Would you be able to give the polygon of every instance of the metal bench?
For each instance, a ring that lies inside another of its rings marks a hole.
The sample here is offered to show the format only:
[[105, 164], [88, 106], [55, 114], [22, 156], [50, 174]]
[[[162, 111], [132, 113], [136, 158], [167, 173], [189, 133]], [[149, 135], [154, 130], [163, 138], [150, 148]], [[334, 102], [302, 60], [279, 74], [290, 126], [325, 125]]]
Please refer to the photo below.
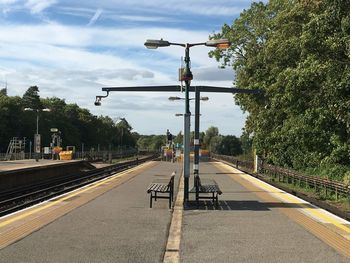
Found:
[[[215, 180], [211, 179], [205, 179], [201, 180], [199, 176], [195, 176], [195, 185], [190, 191], [190, 193], [195, 193], [196, 197], [197, 205], [199, 201], [199, 199], [211, 199], [217, 206], [218, 204], [218, 195], [219, 195], [223, 194]], [[205, 194], [206, 195], [201, 195], [201, 194]]]
[[153, 180], [151, 184], [148, 187], [147, 191], [150, 195], [150, 208], [152, 208], [152, 199], [155, 199], [156, 202], [158, 198], [159, 199], [169, 199], [169, 209], [171, 208], [171, 204], [174, 198], [174, 184], [175, 172], [173, 172], [170, 179], [157, 179]]

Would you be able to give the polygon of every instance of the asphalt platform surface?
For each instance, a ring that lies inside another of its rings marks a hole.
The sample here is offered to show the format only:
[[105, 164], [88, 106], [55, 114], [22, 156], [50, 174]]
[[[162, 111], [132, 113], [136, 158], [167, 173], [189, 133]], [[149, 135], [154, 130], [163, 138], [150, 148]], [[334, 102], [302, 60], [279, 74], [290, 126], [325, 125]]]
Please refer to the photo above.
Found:
[[55, 160], [39, 159], [38, 162], [33, 159], [29, 159], [31, 160], [24, 160], [4, 161], [0, 161], [0, 172], [3, 171], [8, 171], [22, 169], [27, 168], [44, 166], [49, 165], [54, 165], [64, 163], [80, 161], [78, 160]]
[[[168, 200], [159, 200], [153, 204], [153, 208], [149, 209], [149, 196], [146, 192], [148, 184], [155, 178], [169, 178], [172, 171], [177, 171], [176, 186], [181, 172], [181, 164], [174, 164], [166, 162], [161, 162], [92, 201], [78, 208], [32, 234], [0, 251], [0, 262], [12, 263], [23, 262], [35, 263], [50, 262], [161, 262], [164, 254], [172, 211], [168, 209]], [[181, 262], [231, 262], [302, 263], [315, 262], [344, 263], [350, 261], [278, 210], [278, 204], [269, 204], [260, 199], [253, 191], [249, 191], [230, 177], [235, 174], [226, 174], [210, 163], [200, 163], [201, 178], [215, 179], [223, 192], [219, 199], [219, 206], [216, 210], [210, 201], [202, 202], [198, 208], [194, 203], [184, 209], [183, 214], [180, 256]], [[193, 176], [189, 181], [193, 184]]]
[[220, 202], [216, 211], [211, 202], [201, 202], [198, 207], [194, 204], [184, 211], [181, 245], [181, 262], [242, 262], [291, 263], [300, 262], [304, 263], [311, 262], [344, 263], [350, 261], [283, 214], [278, 211], [278, 204], [270, 205], [259, 199], [254, 193], [249, 191], [218, 169], [209, 163], [200, 163], [201, 178], [215, 179], [223, 193], [219, 198]]
[[147, 187], [154, 178], [170, 178], [172, 171], [177, 171], [176, 185], [181, 172], [181, 165], [163, 162], [159, 163], [128, 181], [90, 202], [78, 208], [14, 244], [0, 250], [0, 262], [29, 262], [53, 262], [161, 262], [164, 254], [167, 238], [167, 233], [171, 218], [171, 212], [168, 208], [168, 200], [162, 199], [153, 203], [153, 209], [149, 208], [149, 196], [146, 192]]

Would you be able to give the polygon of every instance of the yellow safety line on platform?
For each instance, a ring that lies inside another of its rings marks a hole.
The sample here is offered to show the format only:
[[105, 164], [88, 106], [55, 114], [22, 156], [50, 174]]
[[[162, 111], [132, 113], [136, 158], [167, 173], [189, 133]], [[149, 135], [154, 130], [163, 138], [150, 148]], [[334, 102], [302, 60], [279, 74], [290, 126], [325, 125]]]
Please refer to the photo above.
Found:
[[[325, 224], [309, 214], [302, 211], [301, 206], [306, 206], [306, 201], [303, 205], [299, 199], [295, 206], [300, 206], [300, 208], [294, 209], [290, 209], [287, 207], [282, 207], [277, 209], [280, 211], [292, 220], [303, 227], [309, 232], [336, 250], [341, 254], [350, 259], [350, 242], [345, 235], [339, 233], [339, 231], [334, 231], [334, 228], [329, 227], [330, 224]], [[237, 175], [230, 174], [229, 177], [234, 180], [245, 188], [253, 192], [258, 191], [254, 194], [266, 202], [282, 202], [287, 201], [274, 194], [281, 193], [282, 190], [276, 191], [277, 189], [247, 174], [242, 172]], [[213, 164], [224, 172], [231, 171], [239, 171], [239, 170], [228, 165], [217, 163]], [[283, 197], [290, 194], [284, 193]], [[343, 221], [343, 218], [338, 220]], [[259, 191], [259, 189], [263, 190], [265, 191]], [[289, 199], [293, 201], [293, 198]], [[330, 218], [331, 221], [334, 221]]]
[[[276, 195], [280, 198], [286, 201], [297, 204], [300, 208], [305, 210], [317, 218], [321, 219], [343, 230], [348, 233], [350, 233], [350, 228], [338, 222], [334, 219], [321, 212], [311, 208], [309, 208], [307, 203], [303, 200], [304, 202], [300, 201], [300, 199], [293, 196], [285, 192], [280, 192], [281, 190], [267, 184], [252, 176], [245, 174], [244, 173], [245, 176], [241, 175], [243, 178], [257, 185], [264, 190], [265, 190]], [[226, 164], [220, 163], [219, 164], [231, 169], [238, 170], [238, 169], [232, 167]]]
[[165, 255], [164, 253], [163, 263], [176, 263], [180, 262], [180, 249], [182, 229], [183, 212], [184, 192], [184, 188], [183, 173], [181, 173], [179, 186], [171, 220], [166, 248]]
[[119, 177], [134, 171], [141, 168], [142, 167], [148, 163], [143, 164], [112, 176], [97, 182], [88, 185], [83, 187], [83, 189], [80, 189], [76, 190], [72, 193], [62, 197], [59, 197], [59, 199], [55, 201], [48, 203], [47, 204], [36, 208], [30, 209], [30, 211], [24, 213], [9, 219], [2, 222], [0, 222], [0, 227], [3, 227], [21, 219], [25, 218], [42, 210], [43, 210], [60, 203], [70, 198], [83, 193], [87, 191], [95, 188], [103, 184], [113, 180]]

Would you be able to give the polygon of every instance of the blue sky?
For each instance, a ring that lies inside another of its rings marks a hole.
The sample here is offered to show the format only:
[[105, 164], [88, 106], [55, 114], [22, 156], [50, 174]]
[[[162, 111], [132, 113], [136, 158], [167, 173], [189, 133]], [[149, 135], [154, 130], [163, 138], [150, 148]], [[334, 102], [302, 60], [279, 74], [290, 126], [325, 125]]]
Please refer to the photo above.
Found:
[[[143, 134], [163, 134], [168, 128], [175, 135], [183, 128], [183, 118], [175, 117], [175, 113], [183, 113], [184, 109], [183, 101], [170, 103], [167, 98], [171, 96], [181, 96], [181, 94], [141, 93], [113, 93], [102, 101], [102, 107], [95, 107], [93, 103], [96, 95], [102, 95], [101, 87], [110, 86], [163, 85], [177, 85], [177, 70], [181, 63], [180, 58], [185, 54], [181, 47], [172, 47], [149, 50], [143, 46], [146, 39], [164, 39], [178, 43], [205, 42], [211, 33], [218, 32], [224, 23], [231, 24], [244, 8], [249, 8], [252, 1], [246, 0], [218, 0], [214, 1], [204, 0], [193, 1], [179, 0], [156, 0], [152, 1], [132, 0], [125, 1], [114, 0], [86, 1], [50, 0], [0, 0], [0, 86], [4, 86], [7, 81], [9, 95], [22, 95], [29, 86], [39, 85], [41, 98], [55, 96], [66, 99], [66, 103], [76, 103], [80, 106], [88, 109], [95, 115], [108, 115], [114, 119], [125, 117], [136, 131]], [[221, 134], [233, 134], [239, 136], [244, 125], [245, 117], [239, 108], [234, 104], [233, 96], [229, 94], [224, 95], [204, 94], [209, 96], [209, 101], [201, 103], [201, 131], [211, 126], [217, 126]], [[208, 57], [208, 47], [196, 47], [191, 50], [192, 69], [194, 76], [193, 85], [210, 85], [230, 87], [234, 80], [234, 72], [230, 69], [218, 69], [219, 63]], [[190, 110], [194, 112], [194, 104]]]

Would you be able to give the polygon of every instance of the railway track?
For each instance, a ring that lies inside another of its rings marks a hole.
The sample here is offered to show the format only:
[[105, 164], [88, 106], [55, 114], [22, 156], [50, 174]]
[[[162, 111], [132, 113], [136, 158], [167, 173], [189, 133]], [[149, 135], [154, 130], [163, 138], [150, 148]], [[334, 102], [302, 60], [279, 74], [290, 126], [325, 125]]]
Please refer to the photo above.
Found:
[[101, 168], [94, 169], [90, 171], [84, 172], [78, 175], [72, 175], [62, 176], [59, 178], [41, 183], [34, 184], [4, 192], [0, 194], [0, 217], [17, 211], [44, 201], [68, 192], [86, 185], [108, 177], [117, 172], [120, 172], [136, 166], [144, 162], [152, 160], [158, 157], [158, 155], [153, 155], [143, 158], [116, 164]]

